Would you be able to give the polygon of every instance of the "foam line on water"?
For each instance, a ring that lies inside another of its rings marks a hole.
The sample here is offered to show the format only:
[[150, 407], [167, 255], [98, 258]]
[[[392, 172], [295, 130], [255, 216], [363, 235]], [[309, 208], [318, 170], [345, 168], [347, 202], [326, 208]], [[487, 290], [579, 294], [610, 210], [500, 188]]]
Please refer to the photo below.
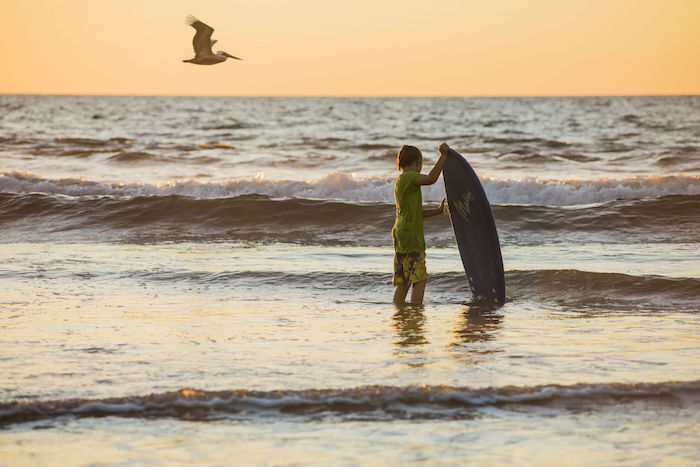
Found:
[[[361, 178], [344, 172], [333, 172], [317, 179], [308, 181], [286, 180], [270, 180], [261, 175], [245, 179], [235, 179], [219, 182], [181, 181], [155, 184], [99, 182], [86, 180], [81, 178], [49, 179], [25, 172], [0, 172], [0, 192], [15, 193], [40, 193], [71, 196], [110, 196], [125, 197], [178, 195], [201, 199], [234, 197], [255, 194], [278, 198], [330, 199], [357, 202], [393, 203], [393, 178]], [[675, 175], [593, 180], [542, 180], [531, 178], [514, 180], [483, 177], [482, 182], [491, 204], [509, 204], [567, 206], [609, 202], [618, 199], [634, 199], [675, 195], [700, 195], [700, 176]], [[438, 201], [444, 197], [444, 188], [440, 182], [424, 188], [422, 197], [427, 201]]]

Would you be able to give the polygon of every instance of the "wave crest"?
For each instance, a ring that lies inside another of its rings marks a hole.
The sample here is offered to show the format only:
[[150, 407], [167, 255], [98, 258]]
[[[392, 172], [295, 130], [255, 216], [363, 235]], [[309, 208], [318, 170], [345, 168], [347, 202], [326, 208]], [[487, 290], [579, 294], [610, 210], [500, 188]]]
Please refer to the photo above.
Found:
[[[30, 173], [18, 172], [0, 172], [0, 192], [15, 193], [40, 193], [73, 196], [121, 196], [125, 197], [177, 195], [203, 199], [232, 197], [255, 194], [276, 198], [298, 198], [339, 200], [355, 202], [393, 203], [393, 178], [360, 178], [348, 173], [334, 172], [315, 180], [307, 181], [283, 180], [268, 180], [262, 175], [246, 179], [235, 179], [218, 182], [182, 181], [157, 184], [93, 182], [80, 178], [58, 179], [46, 179]], [[658, 176], [580, 181], [570, 180], [540, 180], [532, 178], [515, 180], [483, 177], [482, 182], [491, 204], [498, 205], [507, 204], [553, 206], [571, 206], [603, 203], [620, 199], [653, 198], [672, 195], [700, 195], [700, 176], [677, 175], [673, 176]], [[439, 201], [444, 196], [444, 190], [441, 182], [423, 189], [423, 199], [429, 202]]]
[[[78, 196], [0, 193], [0, 220], [5, 228], [4, 236], [16, 235], [26, 239], [68, 234], [75, 238], [113, 238], [143, 241], [211, 240], [274, 241], [309, 244], [356, 244], [382, 246], [391, 244], [390, 233], [395, 214], [393, 203], [350, 202], [339, 200], [272, 197], [254, 194], [216, 198], [199, 198], [176, 195], [124, 196], [104, 195]], [[696, 214], [700, 208], [700, 195], [609, 202], [603, 205], [576, 208], [511, 205], [494, 206], [493, 210], [502, 243], [535, 243], [554, 240], [560, 241], [566, 236], [606, 242], [628, 241], [635, 238], [651, 241], [697, 242], [700, 229], [700, 219]], [[454, 239], [447, 215], [426, 222], [425, 232], [430, 244], [436, 246], [454, 246]], [[330, 178], [313, 186], [317, 193], [333, 193], [338, 184], [346, 184], [349, 190], [357, 188], [351, 179], [339, 180]], [[83, 193], [104, 191], [103, 186], [86, 182], [65, 181], [65, 191], [70, 192], [77, 188]], [[43, 188], [39, 182], [32, 185], [37, 189]], [[301, 186], [298, 191], [303, 192], [308, 186]], [[12, 178], [10, 183], [22, 183]], [[202, 184], [204, 190], [212, 186]]]
[[171, 417], [192, 420], [208, 420], [222, 418], [285, 417], [292, 416], [312, 417], [339, 416], [355, 420], [359, 417], [374, 420], [391, 419], [461, 419], [474, 417], [481, 408], [496, 407], [508, 410], [526, 407], [546, 407], [562, 410], [603, 410], [612, 404], [629, 403], [642, 400], [652, 404], [693, 406], [700, 404], [700, 381], [693, 382], [581, 384], [567, 386], [549, 385], [531, 387], [511, 386], [484, 388], [437, 386], [368, 386], [346, 389], [319, 389], [264, 391], [246, 390], [206, 391], [187, 388], [176, 391], [150, 395], [100, 399], [71, 399], [43, 401], [13, 401], [0, 403], [0, 426], [65, 416], [82, 417], [96, 417], [111, 416], [161, 418]]

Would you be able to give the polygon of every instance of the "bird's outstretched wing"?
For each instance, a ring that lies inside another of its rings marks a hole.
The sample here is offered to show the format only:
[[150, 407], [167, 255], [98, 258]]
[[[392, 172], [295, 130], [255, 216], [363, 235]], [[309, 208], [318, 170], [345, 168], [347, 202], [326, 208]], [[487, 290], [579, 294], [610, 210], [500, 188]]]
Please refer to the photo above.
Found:
[[202, 55], [212, 55], [212, 45], [211, 36], [214, 31], [214, 29], [197, 19], [193, 16], [189, 15], [186, 20], [187, 24], [195, 28], [196, 32], [193, 39], [193, 46], [196, 57]]

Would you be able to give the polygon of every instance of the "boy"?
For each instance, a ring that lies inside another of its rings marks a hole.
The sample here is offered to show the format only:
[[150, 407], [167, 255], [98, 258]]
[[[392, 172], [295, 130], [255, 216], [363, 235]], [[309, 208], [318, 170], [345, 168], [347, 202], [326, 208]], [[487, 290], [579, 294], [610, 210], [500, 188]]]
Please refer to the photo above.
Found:
[[395, 288], [393, 301], [396, 305], [404, 303], [409, 289], [412, 285], [411, 304], [422, 305], [427, 276], [425, 261], [425, 242], [423, 230], [423, 218], [437, 215], [445, 212], [445, 198], [437, 208], [423, 210], [422, 203], [421, 186], [434, 184], [438, 179], [448, 154], [449, 146], [444, 143], [439, 146], [440, 158], [427, 176], [422, 174], [422, 153], [414, 146], [404, 145], [397, 154], [397, 166], [402, 172], [395, 184], [396, 220], [392, 231], [393, 243], [395, 251], [393, 284]]

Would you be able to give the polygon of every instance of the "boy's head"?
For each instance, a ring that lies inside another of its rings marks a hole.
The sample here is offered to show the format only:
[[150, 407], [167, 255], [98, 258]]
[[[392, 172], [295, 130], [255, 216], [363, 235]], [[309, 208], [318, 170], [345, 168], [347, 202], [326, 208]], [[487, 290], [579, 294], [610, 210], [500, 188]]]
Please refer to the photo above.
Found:
[[422, 154], [420, 150], [414, 146], [408, 145], [403, 145], [399, 151], [397, 157], [397, 165], [400, 170], [408, 166], [417, 161], [422, 162]]

